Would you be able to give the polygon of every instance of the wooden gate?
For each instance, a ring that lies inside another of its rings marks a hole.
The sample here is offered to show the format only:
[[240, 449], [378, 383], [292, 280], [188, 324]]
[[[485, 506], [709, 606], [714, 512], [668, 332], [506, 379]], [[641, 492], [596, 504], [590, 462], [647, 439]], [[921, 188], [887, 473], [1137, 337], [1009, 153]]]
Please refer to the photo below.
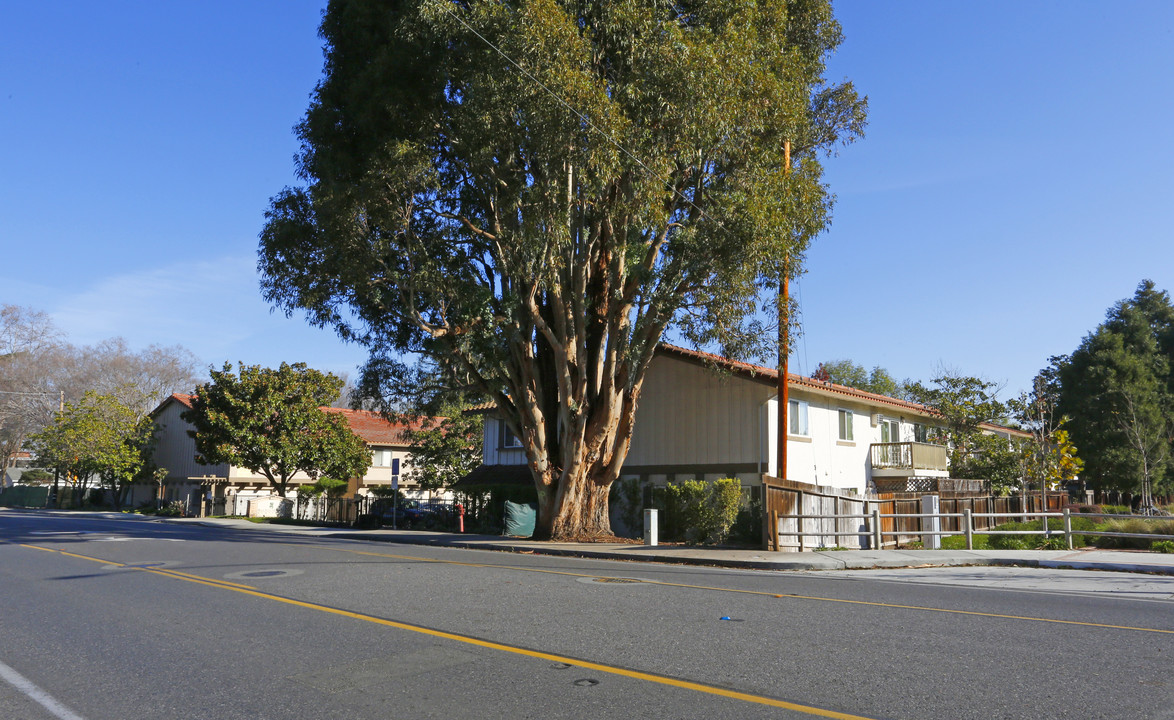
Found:
[[[796, 551], [811, 550], [820, 547], [841, 547], [860, 550], [868, 545], [868, 533], [866, 521], [860, 517], [830, 518], [825, 516], [857, 516], [866, 514], [865, 500], [858, 496], [845, 494], [842, 490], [764, 476], [764, 548], [769, 550]], [[785, 534], [797, 532], [817, 534], [802, 536]]]

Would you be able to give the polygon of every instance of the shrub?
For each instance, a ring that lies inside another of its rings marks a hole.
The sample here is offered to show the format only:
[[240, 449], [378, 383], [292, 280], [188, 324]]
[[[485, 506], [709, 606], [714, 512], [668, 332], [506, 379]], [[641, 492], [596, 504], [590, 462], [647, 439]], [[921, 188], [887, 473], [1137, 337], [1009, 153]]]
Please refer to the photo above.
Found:
[[[1063, 518], [1048, 518], [1048, 527], [1054, 534], [1050, 537], [1041, 534], [1035, 535], [989, 535], [988, 547], [992, 549], [1067, 549], [1067, 541], [1063, 533]], [[1088, 543], [1088, 537], [1076, 533], [1082, 530], [1093, 530], [1097, 524], [1090, 518], [1072, 516], [1071, 520], [1074, 546], [1082, 546]], [[998, 526], [995, 530], [1040, 530], [1042, 526], [1039, 520], [1027, 522], [1013, 522]]]
[[[943, 536], [941, 542], [941, 549], [950, 550], [966, 549], [966, 539], [964, 535], [954, 535], [952, 536]], [[990, 549], [990, 542], [993, 536], [976, 533], [973, 537], [973, 549], [978, 550], [983, 550]]]
[[641, 534], [643, 526], [643, 483], [637, 478], [621, 478], [613, 483], [609, 496], [609, 504], [615, 507], [619, 518], [630, 535], [637, 536]]
[[[1135, 518], [1109, 520], [1097, 529], [1104, 532], [1146, 534], [1174, 535], [1174, 520], [1148, 520], [1139, 517]], [[1151, 540], [1143, 538], [1126, 538], [1097, 536], [1095, 540], [1096, 547], [1107, 548], [1123, 548], [1146, 549], [1151, 547]]]
[[1101, 505], [1101, 513], [1108, 514], [1131, 515], [1131, 507], [1124, 505]]
[[730, 531], [730, 538], [740, 542], [756, 546], [761, 544], [763, 531], [763, 518], [764, 510], [762, 501], [760, 496], [745, 495], [742, 500], [734, 523]]
[[43, 469], [30, 469], [20, 475], [20, 481], [27, 485], [36, 486], [49, 483], [53, 480], [53, 474]]
[[171, 517], [183, 517], [186, 513], [186, 503], [182, 501], [173, 501], [166, 504], [158, 510], [157, 515]]
[[695, 480], [669, 484], [666, 489], [666, 536], [682, 538], [686, 541], [712, 544], [724, 541], [737, 516], [742, 496], [739, 480], [726, 478], [711, 483]]
[[1151, 549], [1157, 552], [1166, 553], [1174, 553], [1174, 541], [1161, 540], [1152, 542]]

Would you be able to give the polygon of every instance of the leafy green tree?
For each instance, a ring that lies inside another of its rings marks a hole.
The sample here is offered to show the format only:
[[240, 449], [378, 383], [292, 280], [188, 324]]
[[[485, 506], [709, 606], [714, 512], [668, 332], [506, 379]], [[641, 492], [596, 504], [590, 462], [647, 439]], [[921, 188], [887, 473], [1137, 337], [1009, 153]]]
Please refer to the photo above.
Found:
[[538, 538], [609, 534], [607, 495], [627, 456], [639, 394], [656, 345], [670, 326], [691, 343], [718, 343], [728, 355], [767, 354], [774, 346], [753, 310], [784, 276], [800, 272], [805, 247], [827, 224], [832, 197], [821, 180], [821, 157], [862, 134], [866, 105], [849, 83], [830, 84], [823, 77], [825, 60], [842, 38], [826, 0], [628, 4], [534, 0], [519, 3], [332, 0], [323, 18], [326, 70], [298, 132], [303, 145], [298, 170], [307, 187], [287, 188], [272, 200], [259, 249], [263, 293], [272, 304], [369, 347], [374, 361], [414, 352], [471, 379], [523, 443], [539, 499]]
[[966, 439], [967, 452], [963, 454], [954, 450], [951, 445], [950, 460], [950, 473], [952, 477], [985, 480], [989, 482], [992, 492], [1004, 495], [1021, 486], [1023, 475], [1021, 441], [996, 434], [984, 433], [980, 431]]
[[352, 404], [370, 407], [383, 414], [388, 420], [405, 426], [404, 438], [412, 446], [410, 466], [403, 477], [430, 491], [448, 487], [478, 467], [482, 461], [483, 426], [485, 417], [483, 412], [468, 412], [472, 407], [484, 405], [484, 398], [478, 395], [467, 376], [456, 376], [437, 364], [425, 361], [411, 366], [397, 360], [386, 359], [365, 365], [359, 385], [352, 392]]
[[994, 490], [1003, 491], [1018, 485], [1020, 466], [1018, 448], [1005, 437], [984, 433], [982, 426], [987, 423], [1006, 423], [1008, 407], [997, 398], [998, 386], [994, 383], [975, 377], [943, 372], [928, 386], [915, 382], [907, 384], [906, 391], [909, 398], [930, 408], [942, 423], [930, 431], [930, 440], [947, 445], [951, 475], [960, 478], [984, 479], [990, 481]]
[[125, 405], [112, 395], [102, 395], [90, 390], [81, 399], [67, 404], [64, 409], [56, 414], [53, 423], [29, 438], [41, 463], [54, 468], [71, 480], [77, 497], [81, 497], [94, 479], [112, 491], [116, 507], [120, 506], [132, 483], [142, 478], [148, 467], [146, 452], [154, 433], [154, 424]]
[[905, 394], [905, 383], [896, 381], [887, 370], [879, 366], [874, 366], [871, 371], [866, 370], [863, 366], [849, 359], [842, 359], [822, 363], [817, 370], [815, 377], [838, 384], [890, 397], [904, 398]]
[[482, 439], [484, 415], [480, 413], [467, 413], [465, 406], [451, 405], [440, 409], [443, 415], [436, 417], [421, 418], [418, 423], [404, 434], [412, 446], [411, 465], [405, 476], [409, 481], [415, 481], [422, 489], [431, 491], [446, 488], [478, 467], [482, 461]]
[[1094, 488], [1146, 493], [1152, 488], [1166, 488], [1174, 402], [1172, 391], [1171, 357], [1174, 310], [1166, 292], [1156, 290], [1152, 282], [1143, 281], [1132, 298], [1116, 303], [1105, 319], [1059, 367], [1060, 397], [1059, 410], [1071, 418], [1070, 429], [1073, 443], [1082, 449], [1085, 464], [1083, 476]]
[[370, 454], [363, 440], [353, 433], [342, 415], [323, 411], [338, 395], [343, 382], [333, 375], [312, 369], [301, 363], [291, 365], [283, 363], [277, 370], [240, 364], [238, 376], [227, 362], [220, 371], [210, 370], [211, 382], [198, 386], [192, 401], [192, 408], [181, 416], [195, 427], [188, 433], [195, 439], [199, 462], [206, 464], [233, 464], [264, 476], [279, 496], [285, 497], [291, 479], [300, 472], [314, 482], [323, 476], [341, 479], [363, 476], [370, 464]]
[[32, 469], [22, 473], [20, 477], [20, 481], [25, 484], [34, 486], [46, 484], [52, 481], [53, 477], [52, 473], [42, 469]]
[[[1040, 371], [1034, 379], [1032, 391], [1009, 401], [1008, 407], [1020, 427], [1031, 434], [1030, 441], [1022, 443], [1019, 450], [1023, 478], [1026, 485], [1037, 485], [1044, 494], [1049, 489], [1059, 489], [1064, 483], [1076, 479], [1083, 469], [1083, 462], [1076, 454], [1076, 447], [1071, 441], [1069, 431], [1062, 427], [1070, 420], [1059, 412], [1058, 406], [1060, 399], [1060, 370], [1069, 359], [1065, 356], [1053, 356], [1049, 361], [1049, 366]], [[1023, 487], [1024, 493], [1030, 488]]]

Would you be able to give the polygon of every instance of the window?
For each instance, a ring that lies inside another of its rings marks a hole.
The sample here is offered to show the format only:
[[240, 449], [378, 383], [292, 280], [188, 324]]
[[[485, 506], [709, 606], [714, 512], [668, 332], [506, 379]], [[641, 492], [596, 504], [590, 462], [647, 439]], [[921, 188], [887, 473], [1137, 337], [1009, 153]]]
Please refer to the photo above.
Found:
[[920, 423], [914, 423], [913, 430], [914, 428], [914, 441], [920, 443], [929, 443], [929, 428], [927, 425]]
[[383, 449], [381, 450], [374, 450], [372, 453], [372, 466], [377, 467], [390, 467], [392, 464], [392, 451], [387, 449]]
[[788, 434], [795, 435], [806, 436], [809, 434], [808, 425], [808, 403], [803, 401], [790, 400], [788, 411]]
[[841, 409], [838, 411], [839, 429], [839, 440], [844, 441], [853, 441], [853, 413], [849, 410]]
[[499, 435], [501, 448], [521, 448], [522, 444], [521, 440], [513, 432], [509, 427], [505, 420], [499, 420]]

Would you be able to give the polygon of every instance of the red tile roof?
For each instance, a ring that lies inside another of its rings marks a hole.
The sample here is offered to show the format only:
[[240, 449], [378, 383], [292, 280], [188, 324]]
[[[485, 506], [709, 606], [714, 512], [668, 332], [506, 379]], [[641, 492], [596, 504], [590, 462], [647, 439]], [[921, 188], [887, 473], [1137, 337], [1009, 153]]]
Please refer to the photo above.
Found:
[[408, 423], [393, 423], [384, 418], [380, 413], [368, 411], [323, 407], [322, 411], [344, 415], [351, 430], [370, 445], [409, 445], [404, 435], [407, 430], [418, 430], [425, 426], [429, 421], [434, 419], [415, 420]]
[[[428, 420], [417, 420], [407, 424], [390, 422], [377, 412], [326, 407], [322, 407], [322, 411], [344, 415], [352, 431], [370, 445], [396, 445], [405, 446], [409, 444], [403, 434], [409, 429], [420, 429]], [[171, 401], [177, 402], [191, 410], [194, 396], [189, 394], [174, 393], [160, 407]]]

